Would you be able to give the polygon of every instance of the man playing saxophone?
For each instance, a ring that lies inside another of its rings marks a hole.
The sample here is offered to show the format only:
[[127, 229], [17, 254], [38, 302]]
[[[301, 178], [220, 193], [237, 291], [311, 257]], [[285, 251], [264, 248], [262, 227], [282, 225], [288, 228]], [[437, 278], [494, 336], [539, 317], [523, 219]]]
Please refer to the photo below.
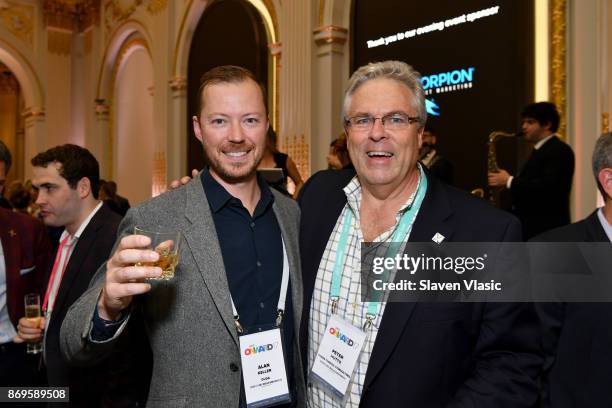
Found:
[[488, 184], [492, 187], [507, 188], [511, 193], [513, 202], [512, 211], [520, 220], [523, 226], [523, 238], [526, 240], [547, 230], [565, 225], [570, 224], [569, 199], [574, 169], [574, 155], [572, 149], [556, 135], [559, 126], [560, 116], [554, 104], [549, 102], [541, 102], [528, 105], [522, 111], [522, 130], [527, 141], [535, 144], [533, 150], [527, 161], [515, 175], [510, 175], [506, 170], [488, 171]]

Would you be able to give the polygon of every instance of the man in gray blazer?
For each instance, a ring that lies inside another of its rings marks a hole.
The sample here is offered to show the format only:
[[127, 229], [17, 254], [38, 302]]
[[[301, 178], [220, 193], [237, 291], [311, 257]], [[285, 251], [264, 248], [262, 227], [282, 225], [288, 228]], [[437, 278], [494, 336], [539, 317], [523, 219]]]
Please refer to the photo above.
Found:
[[[264, 348], [267, 354], [278, 353], [277, 343], [283, 344], [284, 368], [287, 372], [288, 393], [268, 398], [269, 402], [283, 401], [290, 405], [303, 406], [304, 397], [303, 376], [297, 337], [302, 309], [302, 289], [297, 239], [299, 218], [299, 210], [293, 201], [269, 189], [255, 172], [263, 154], [268, 121], [262, 89], [250, 72], [235, 65], [213, 68], [202, 77], [198, 115], [193, 117], [193, 126], [197, 138], [202, 142], [210, 167], [186, 185], [132, 208], [123, 220], [112, 257], [97, 273], [88, 290], [71, 308], [64, 321], [61, 333], [63, 354], [76, 364], [92, 363], [111, 352], [124, 330], [127, 320], [143, 316], [154, 359], [150, 390], [147, 405], [151, 407], [236, 407], [259, 401], [252, 390], [266, 388], [265, 376], [249, 371], [248, 358], [254, 355], [258, 346], [246, 338], [250, 336], [278, 334], [279, 342], [269, 341]], [[179, 261], [173, 280], [158, 280], [162, 269], [152, 266], [134, 266], [158, 261], [159, 254], [146, 248], [151, 239], [141, 235], [132, 235], [136, 226], [145, 230], [180, 231], [184, 239], [179, 245]], [[273, 364], [273, 374], [279, 374], [278, 367]]]

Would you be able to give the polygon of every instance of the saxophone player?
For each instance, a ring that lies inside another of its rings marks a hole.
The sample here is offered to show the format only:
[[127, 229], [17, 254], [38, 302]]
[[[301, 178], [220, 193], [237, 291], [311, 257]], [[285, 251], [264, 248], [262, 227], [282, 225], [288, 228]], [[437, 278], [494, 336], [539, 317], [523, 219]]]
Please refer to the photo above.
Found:
[[526, 240], [545, 231], [570, 223], [569, 198], [574, 170], [574, 154], [571, 148], [556, 135], [559, 126], [560, 116], [554, 104], [549, 102], [538, 102], [526, 106], [522, 112], [522, 130], [526, 140], [534, 144], [534, 148], [528, 159], [516, 175], [509, 174], [506, 170], [502, 169], [488, 173], [488, 185], [492, 187], [505, 188], [510, 190], [513, 202], [512, 211], [520, 219], [523, 226], [523, 238]]

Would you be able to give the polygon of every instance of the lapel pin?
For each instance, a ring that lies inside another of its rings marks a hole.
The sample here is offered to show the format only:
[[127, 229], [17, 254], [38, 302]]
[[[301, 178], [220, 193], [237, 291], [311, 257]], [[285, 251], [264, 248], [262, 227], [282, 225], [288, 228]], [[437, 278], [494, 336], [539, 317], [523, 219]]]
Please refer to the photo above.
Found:
[[9, 235], [12, 237], [18, 236], [17, 235], [17, 234], [14, 229], [10, 229], [9, 231]]
[[438, 233], [437, 233], [432, 237], [432, 241], [438, 244], [440, 244], [445, 238], [442, 234]]

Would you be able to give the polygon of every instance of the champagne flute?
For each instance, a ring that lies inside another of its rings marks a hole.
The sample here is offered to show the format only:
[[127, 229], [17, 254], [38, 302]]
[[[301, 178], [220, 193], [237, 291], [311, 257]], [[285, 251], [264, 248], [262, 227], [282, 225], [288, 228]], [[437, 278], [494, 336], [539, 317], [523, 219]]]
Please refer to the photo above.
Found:
[[[25, 317], [29, 320], [34, 321], [40, 325], [41, 317], [40, 298], [38, 294], [31, 293], [24, 296], [25, 313]], [[28, 354], [39, 354], [42, 350], [42, 341], [35, 343], [27, 343], [27, 350], [26, 350]]]

